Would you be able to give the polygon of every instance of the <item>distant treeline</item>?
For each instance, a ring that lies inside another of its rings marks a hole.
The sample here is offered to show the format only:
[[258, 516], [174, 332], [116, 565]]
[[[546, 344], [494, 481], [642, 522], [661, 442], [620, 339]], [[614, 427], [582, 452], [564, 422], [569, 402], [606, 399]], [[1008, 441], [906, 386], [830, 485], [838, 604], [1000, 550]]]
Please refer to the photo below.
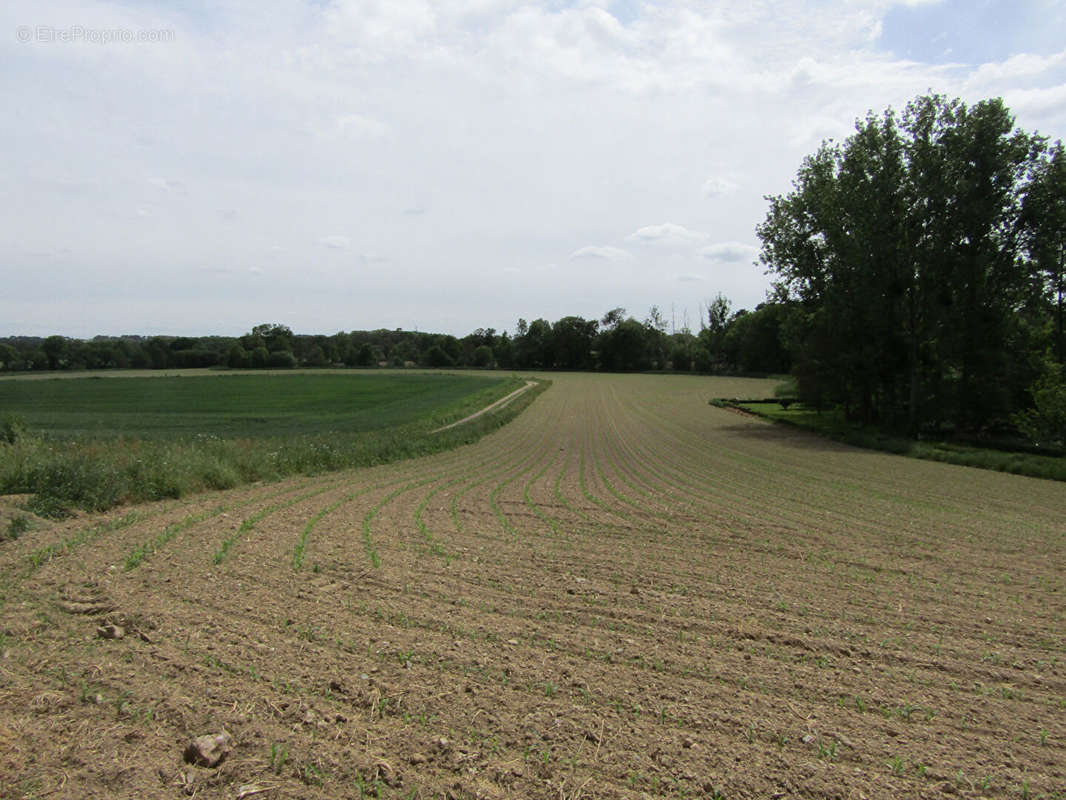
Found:
[[789, 303], [768, 303], [731, 314], [729, 301], [721, 295], [711, 302], [697, 332], [686, 329], [670, 332], [659, 310], [653, 306], [646, 320], [639, 321], [618, 307], [597, 320], [568, 315], [556, 321], [519, 319], [514, 334], [483, 327], [461, 338], [444, 334], [384, 329], [321, 335], [296, 334], [282, 324], [262, 324], [240, 337], [98, 336], [86, 341], [62, 336], [0, 338], [0, 371], [115, 369], [165, 369], [206, 367], [263, 368], [324, 367], [328, 366], [603, 370], [620, 371], [664, 370], [710, 372], [787, 373], [792, 365], [779, 331], [789, 312]]

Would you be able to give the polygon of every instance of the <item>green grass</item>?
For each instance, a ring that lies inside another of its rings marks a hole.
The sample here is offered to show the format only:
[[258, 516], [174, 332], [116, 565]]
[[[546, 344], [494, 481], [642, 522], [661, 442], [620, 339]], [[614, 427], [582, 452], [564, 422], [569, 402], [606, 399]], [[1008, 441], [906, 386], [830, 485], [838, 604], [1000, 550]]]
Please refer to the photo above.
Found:
[[202, 437], [251, 437], [357, 433], [402, 425], [447, 409], [472, 394], [503, 385], [507, 378], [451, 374], [287, 374], [257, 375], [242, 374], [152, 378], [98, 377], [28, 381], [0, 380], [0, 410], [17, 415], [29, 430], [46, 438], [113, 438], [117, 435], [146, 439]]
[[1000, 450], [946, 442], [918, 441], [847, 422], [840, 411], [831, 410], [820, 413], [797, 403], [785, 408], [773, 401], [749, 402], [741, 400], [711, 400], [712, 405], [738, 408], [766, 419], [812, 431], [831, 439], [860, 447], [884, 451], [916, 458], [1053, 480], [1066, 481], [1066, 458]]
[[[30, 424], [10, 444], [0, 444], [0, 493], [31, 493], [27, 508], [42, 516], [60, 517], [73, 508], [99, 512], [120, 504], [178, 497], [201, 490], [231, 488], [249, 482], [379, 464], [441, 451], [472, 442], [519, 414], [548, 383], [533, 387], [503, 409], [447, 431], [434, 433], [435, 428], [479, 410], [525, 383], [516, 378], [436, 374], [402, 375], [286, 375], [155, 378], [74, 379], [26, 382], [0, 381], [0, 390], [22, 398], [23, 405], [14, 407]], [[137, 435], [153, 420], [163, 420], [162, 428], [146, 436]], [[39, 434], [34, 425], [44, 423], [46, 432]]]

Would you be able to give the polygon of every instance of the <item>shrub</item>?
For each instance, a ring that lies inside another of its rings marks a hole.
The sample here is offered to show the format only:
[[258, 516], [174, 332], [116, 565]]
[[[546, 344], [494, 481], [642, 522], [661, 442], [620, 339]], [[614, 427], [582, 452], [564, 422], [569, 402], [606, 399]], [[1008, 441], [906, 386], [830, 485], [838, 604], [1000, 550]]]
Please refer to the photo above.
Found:
[[6, 414], [0, 421], [0, 443], [9, 444], [14, 444], [26, 436], [26, 427], [24, 421], [16, 415], [10, 414]]
[[1044, 374], [1031, 388], [1034, 404], [1034, 408], [1013, 415], [1012, 421], [1022, 433], [1036, 443], [1054, 445], [1066, 445], [1066, 373], [1061, 365], [1051, 364], [1046, 369]]
[[268, 359], [268, 366], [272, 368], [293, 368], [297, 366], [296, 360], [292, 351], [286, 350], [279, 350], [269, 354]]
[[454, 366], [454, 361], [439, 345], [433, 345], [428, 349], [424, 355], [424, 360], [427, 366], [435, 368], [444, 368]]
[[24, 515], [17, 515], [9, 521], [5, 532], [0, 533], [0, 540], [16, 540], [24, 533], [30, 529], [31, 524], [29, 518]]

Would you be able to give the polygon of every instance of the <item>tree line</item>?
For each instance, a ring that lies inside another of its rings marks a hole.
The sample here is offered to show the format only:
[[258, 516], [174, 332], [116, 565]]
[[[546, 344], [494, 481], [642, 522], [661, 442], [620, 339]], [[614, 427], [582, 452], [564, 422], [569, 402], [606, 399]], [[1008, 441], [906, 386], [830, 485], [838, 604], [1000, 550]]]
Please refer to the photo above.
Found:
[[900, 115], [892, 110], [857, 121], [855, 133], [842, 143], [828, 141], [803, 161], [789, 193], [767, 198], [771, 208], [757, 232], [762, 241], [761, 261], [776, 280], [772, 297], [794, 309], [783, 332], [802, 399], [817, 407], [838, 406], [851, 419], [917, 435], [930, 431], [991, 432], [1024, 423], [1033, 404], [1059, 404], [1060, 423], [1066, 407], [1062, 368], [1066, 343], [1063, 326], [1066, 255], [1066, 163], [1062, 143], [1016, 129], [1012, 115], [999, 98], [973, 104], [930, 94], [913, 100]]
[[781, 329], [792, 304], [767, 302], [752, 310], [731, 311], [731, 302], [721, 294], [708, 303], [695, 331], [685, 328], [670, 331], [661, 313], [654, 305], [642, 322], [616, 307], [597, 320], [568, 315], [556, 321], [519, 319], [514, 333], [481, 327], [464, 337], [396, 329], [342, 332], [331, 335], [297, 334], [282, 324], [259, 324], [242, 337], [98, 336], [87, 341], [63, 336], [0, 338], [0, 372], [88, 369], [164, 369], [210, 367], [251, 368], [334, 367], [402, 367], [601, 370], [623, 371], [738, 372], [768, 374], [786, 374], [791, 366], [790, 356], [782, 342]]

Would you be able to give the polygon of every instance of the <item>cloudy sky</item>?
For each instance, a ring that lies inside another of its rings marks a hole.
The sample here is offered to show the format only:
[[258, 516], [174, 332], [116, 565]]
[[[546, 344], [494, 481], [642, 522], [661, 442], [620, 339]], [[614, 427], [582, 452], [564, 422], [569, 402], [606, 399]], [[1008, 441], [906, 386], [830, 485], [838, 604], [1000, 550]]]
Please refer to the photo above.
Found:
[[740, 308], [762, 301], [769, 281], [757, 265], [755, 227], [766, 214], [764, 195], [786, 191], [802, 159], [827, 137], [846, 138], [857, 117], [932, 90], [971, 101], [1002, 95], [1023, 128], [1066, 139], [1066, 3], [1062, 0], [550, 0], [538, 4], [501, 0], [54, 0], [5, 0], [0, 15], [0, 334], [240, 334], [259, 322], [281, 322], [304, 334], [384, 327], [467, 333], [480, 326], [512, 331], [518, 318], [598, 317], [617, 305], [641, 319], [655, 303], [669, 322], [696, 327], [701, 304], [721, 290]]

